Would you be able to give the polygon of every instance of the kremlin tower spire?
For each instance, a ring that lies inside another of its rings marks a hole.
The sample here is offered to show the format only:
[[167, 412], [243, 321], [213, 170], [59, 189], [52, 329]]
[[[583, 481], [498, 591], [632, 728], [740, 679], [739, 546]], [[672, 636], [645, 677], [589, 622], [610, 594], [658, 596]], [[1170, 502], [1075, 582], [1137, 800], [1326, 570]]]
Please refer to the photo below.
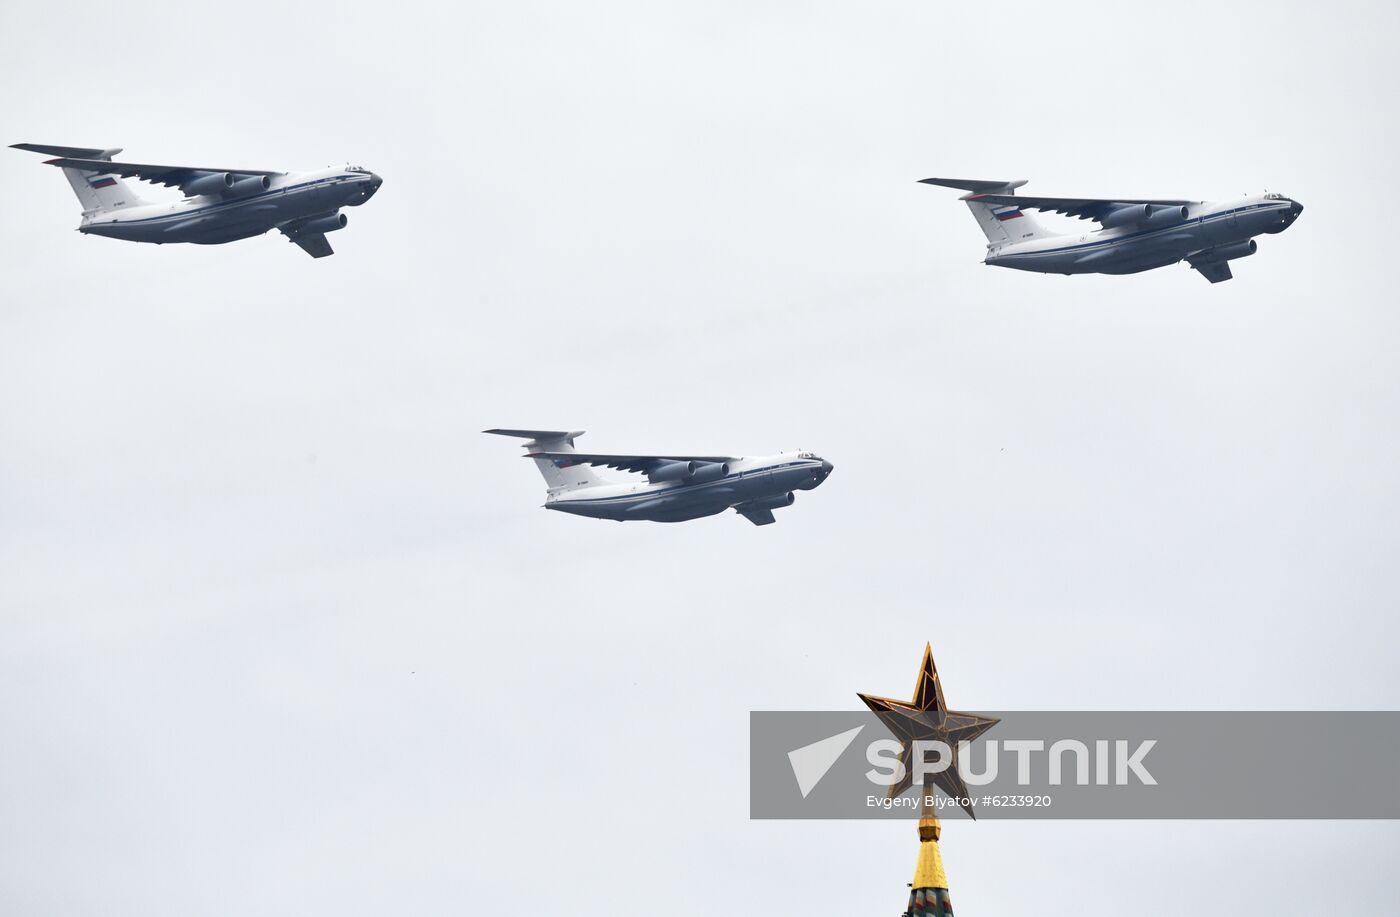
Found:
[[969, 792], [958, 768], [957, 756], [960, 743], [972, 742], [997, 723], [998, 719], [948, 709], [930, 645], [926, 645], [913, 699], [909, 702], [861, 694], [860, 698], [902, 744], [899, 759], [903, 767], [902, 778], [888, 787], [888, 798], [894, 799], [913, 787], [913, 750], [916, 742], [941, 742], [951, 756], [950, 766], [935, 773], [922, 775], [921, 817], [918, 824], [920, 850], [905, 917], [952, 917], [953, 913], [939, 845], [941, 825], [936, 815], [937, 790], [941, 790], [965, 810], [970, 817], [975, 818]]
[[[922, 814], [918, 824], [920, 846], [918, 858], [905, 917], [952, 917], [953, 912], [949, 895], [948, 883], [940, 853], [939, 840], [941, 833], [941, 825], [937, 817], [933, 815], [926, 796]], [[936, 791], [931, 785], [925, 788], [926, 794], [932, 794]]]

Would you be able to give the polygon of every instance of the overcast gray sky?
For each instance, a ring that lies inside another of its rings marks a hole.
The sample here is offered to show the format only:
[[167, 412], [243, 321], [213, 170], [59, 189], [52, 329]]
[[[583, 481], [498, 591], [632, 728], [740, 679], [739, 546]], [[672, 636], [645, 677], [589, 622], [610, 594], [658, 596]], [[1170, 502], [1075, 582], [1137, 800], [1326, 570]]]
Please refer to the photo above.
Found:
[[[1400, 371], [1387, 191], [1397, 145], [1395, 4], [913, 3], [218, 4], [130, 2], [118, 9], [2, 2], [0, 102], [8, 142], [125, 146], [134, 161], [272, 169], [358, 162], [386, 180], [319, 262], [274, 235], [221, 247], [147, 246], [77, 235], [78, 206], [61, 175], [32, 154], [0, 150], [0, 626], [0, 912], [29, 915], [512, 913], [543, 907], [590, 914], [887, 914], [901, 910], [917, 852], [912, 825], [748, 821], [748, 710], [859, 709], [856, 691], [898, 696], [911, 688], [923, 642], [932, 640], [952, 705], [964, 709], [1395, 709]], [[1393, 910], [1400, 828], [1390, 823], [1250, 823], [954, 823], [944, 853], [960, 914], [1023, 914], [1047, 905], [1086, 915], [1195, 913], [1249, 915], [1296, 911], [1301, 897], [1333, 914]], [[928, 175], [1031, 179], [1032, 194], [1217, 198], [1274, 189], [1304, 201], [1307, 213], [1215, 287], [1183, 266], [1127, 277], [1050, 277], [982, 267], [983, 238], [954, 192], [914, 184]], [[542, 512], [543, 483], [513, 442], [478, 434], [492, 425], [586, 429], [589, 450], [754, 453], [810, 448], [836, 463], [833, 477], [761, 530], [730, 514], [676, 526], [607, 523]], [[1347, 776], [1287, 760], [1307, 785]]]

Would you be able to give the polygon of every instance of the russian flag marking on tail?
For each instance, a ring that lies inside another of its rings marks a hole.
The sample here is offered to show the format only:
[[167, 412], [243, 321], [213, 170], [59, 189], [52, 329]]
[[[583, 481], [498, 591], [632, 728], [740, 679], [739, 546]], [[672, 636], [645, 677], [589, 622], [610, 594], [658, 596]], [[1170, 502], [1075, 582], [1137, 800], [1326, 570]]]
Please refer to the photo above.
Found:
[[[943, 178], [922, 179], [922, 183], [970, 191], [959, 199], [965, 202], [991, 248], [1056, 235], [1040, 225], [1034, 211], [1041, 208], [1035, 206], [1036, 199], [1019, 198], [1011, 192], [1025, 184], [1025, 180], [1001, 181]], [[1029, 200], [1026, 210], [1022, 211], [1021, 200]], [[1008, 221], [1015, 221], [1014, 225], [1008, 226]]]
[[95, 189], [109, 187], [113, 186], [117, 184], [117, 179], [112, 176], [104, 176], [88, 180], [89, 186]]

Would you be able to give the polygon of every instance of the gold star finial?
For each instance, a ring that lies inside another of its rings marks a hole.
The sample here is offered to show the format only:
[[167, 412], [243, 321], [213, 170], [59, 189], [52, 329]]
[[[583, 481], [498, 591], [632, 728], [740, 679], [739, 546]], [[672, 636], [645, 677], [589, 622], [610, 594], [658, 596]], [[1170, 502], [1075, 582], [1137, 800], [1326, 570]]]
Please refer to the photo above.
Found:
[[[858, 695], [861, 699], [902, 744], [899, 760], [904, 767], [902, 779], [888, 786], [888, 798], [898, 797], [912, 786], [912, 752], [914, 742], [942, 741], [950, 748], [951, 759], [948, 768], [924, 778], [925, 792], [934, 784], [950, 797], [965, 801], [970, 795], [958, 768], [958, 747], [960, 742], [971, 742], [996, 725], [999, 719], [948, 709], [930, 645], [926, 645], [912, 701], [906, 702], [863, 694]], [[970, 804], [963, 804], [964, 810], [975, 819], [975, 814]]]

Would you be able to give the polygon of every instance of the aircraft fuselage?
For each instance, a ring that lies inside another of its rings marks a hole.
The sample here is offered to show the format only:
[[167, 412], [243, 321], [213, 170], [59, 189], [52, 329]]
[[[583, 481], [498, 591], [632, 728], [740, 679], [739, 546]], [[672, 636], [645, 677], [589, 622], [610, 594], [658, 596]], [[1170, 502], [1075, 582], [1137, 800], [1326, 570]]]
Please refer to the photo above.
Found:
[[717, 514], [733, 507], [767, 499], [780, 499], [795, 490], [810, 490], [820, 485], [830, 473], [832, 466], [821, 459], [804, 453], [790, 453], [777, 456], [744, 459], [731, 463], [727, 476], [706, 483], [688, 484], [679, 482], [624, 484], [605, 484], [549, 495], [545, 508], [593, 518], [666, 522], [679, 522]]
[[291, 221], [332, 212], [343, 206], [357, 206], [370, 199], [382, 182], [376, 174], [358, 169], [329, 169], [312, 172], [287, 173], [271, 177], [268, 189], [234, 197], [218, 196], [197, 196], [167, 203], [145, 203], [114, 210], [85, 214], [79, 232], [138, 242], [216, 244], [260, 235]]
[[1174, 225], [1150, 229], [1120, 227], [1077, 234], [1056, 235], [991, 244], [985, 261], [988, 265], [1044, 273], [1079, 274], [1086, 273], [1129, 274], [1177, 263], [1195, 253], [1249, 241], [1256, 235], [1282, 232], [1294, 222], [1303, 209], [1301, 204], [1280, 195], [1262, 195], [1229, 202], [1205, 202], [1188, 205], [1188, 218]]

